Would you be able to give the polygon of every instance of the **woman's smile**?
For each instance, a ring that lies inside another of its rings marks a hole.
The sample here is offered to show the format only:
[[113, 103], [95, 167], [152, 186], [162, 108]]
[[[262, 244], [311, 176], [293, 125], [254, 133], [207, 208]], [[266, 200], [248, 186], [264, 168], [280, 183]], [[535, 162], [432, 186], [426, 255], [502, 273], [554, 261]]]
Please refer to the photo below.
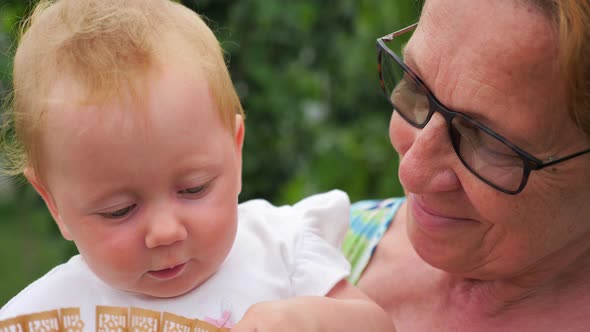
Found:
[[439, 232], [445, 229], [451, 229], [457, 227], [463, 227], [467, 224], [477, 224], [475, 220], [446, 215], [429, 206], [422, 200], [418, 196], [410, 194], [409, 197], [409, 201], [411, 212], [417, 224], [424, 230], [430, 232]]

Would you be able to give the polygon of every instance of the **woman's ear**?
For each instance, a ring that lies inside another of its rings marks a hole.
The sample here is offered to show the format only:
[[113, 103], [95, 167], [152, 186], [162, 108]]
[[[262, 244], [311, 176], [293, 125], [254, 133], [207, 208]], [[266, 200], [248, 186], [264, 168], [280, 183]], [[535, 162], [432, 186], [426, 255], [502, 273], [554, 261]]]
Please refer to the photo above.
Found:
[[24, 171], [24, 175], [44, 201], [49, 211], [56, 223], [63, 237], [67, 240], [73, 240], [67, 228], [63, 223], [61, 219], [60, 215], [54, 200], [50, 193], [46, 187], [40, 180], [35, 171], [31, 167], [27, 167]]

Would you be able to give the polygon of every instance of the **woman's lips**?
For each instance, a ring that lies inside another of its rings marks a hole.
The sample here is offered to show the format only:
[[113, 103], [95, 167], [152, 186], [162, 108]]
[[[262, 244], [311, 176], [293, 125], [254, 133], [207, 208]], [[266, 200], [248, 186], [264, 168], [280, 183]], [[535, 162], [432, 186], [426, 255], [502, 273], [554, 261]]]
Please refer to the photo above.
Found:
[[415, 221], [423, 227], [430, 228], [452, 227], [455, 226], [463, 226], [467, 223], [473, 224], [476, 221], [469, 219], [459, 218], [442, 215], [432, 210], [426, 205], [421, 202], [420, 199], [414, 196], [410, 200], [410, 205]]
[[159, 270], [149, 271], [148, 274], [158, 279], [164, 280], [173, 278], [180, 274], [186, 265], [188, 263], [183, 263], [170, 268]]

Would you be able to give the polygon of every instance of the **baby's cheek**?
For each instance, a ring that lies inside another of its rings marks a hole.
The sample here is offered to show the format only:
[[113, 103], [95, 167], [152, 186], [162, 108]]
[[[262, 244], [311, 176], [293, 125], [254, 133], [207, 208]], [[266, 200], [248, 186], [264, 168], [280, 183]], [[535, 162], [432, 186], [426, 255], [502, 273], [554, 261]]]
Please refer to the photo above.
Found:
[[99, 275], [106, 274], [114, 278], [132, 273], [138, 273], [139, 270], [145, 270], [150, 268], [149, 263], [148, 250], [145, 246], [144, 242], [138, 236], [129, 237], [122, 234], [116, 234], [102, 239], [101, 243], [95, 243], [81, 251], [82, 255]]
[[224, 259], [234, 242], [237, 229], [237, 216], [232, 212], [232, 208], [224, 211], [220, 211], [211, 214], [207, 213], [209, 217], [205, 219], [206, 221], [197, 222], [192, 228], [189, 244], [194, 252], [199, 256], [204, 255], [218, 259]]

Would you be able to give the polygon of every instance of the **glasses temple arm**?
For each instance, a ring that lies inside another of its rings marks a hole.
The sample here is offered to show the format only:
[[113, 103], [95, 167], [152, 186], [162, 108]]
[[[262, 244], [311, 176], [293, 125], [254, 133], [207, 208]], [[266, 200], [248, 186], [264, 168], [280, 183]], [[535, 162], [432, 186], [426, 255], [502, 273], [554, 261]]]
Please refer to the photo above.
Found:
[[536, 169], [540, 169], [554, 165], [568, 160], [579, 156], [585, 154], [590, 153], [590, 149], [586, 149], [561, 158], [558, 158], [539, 165]]

